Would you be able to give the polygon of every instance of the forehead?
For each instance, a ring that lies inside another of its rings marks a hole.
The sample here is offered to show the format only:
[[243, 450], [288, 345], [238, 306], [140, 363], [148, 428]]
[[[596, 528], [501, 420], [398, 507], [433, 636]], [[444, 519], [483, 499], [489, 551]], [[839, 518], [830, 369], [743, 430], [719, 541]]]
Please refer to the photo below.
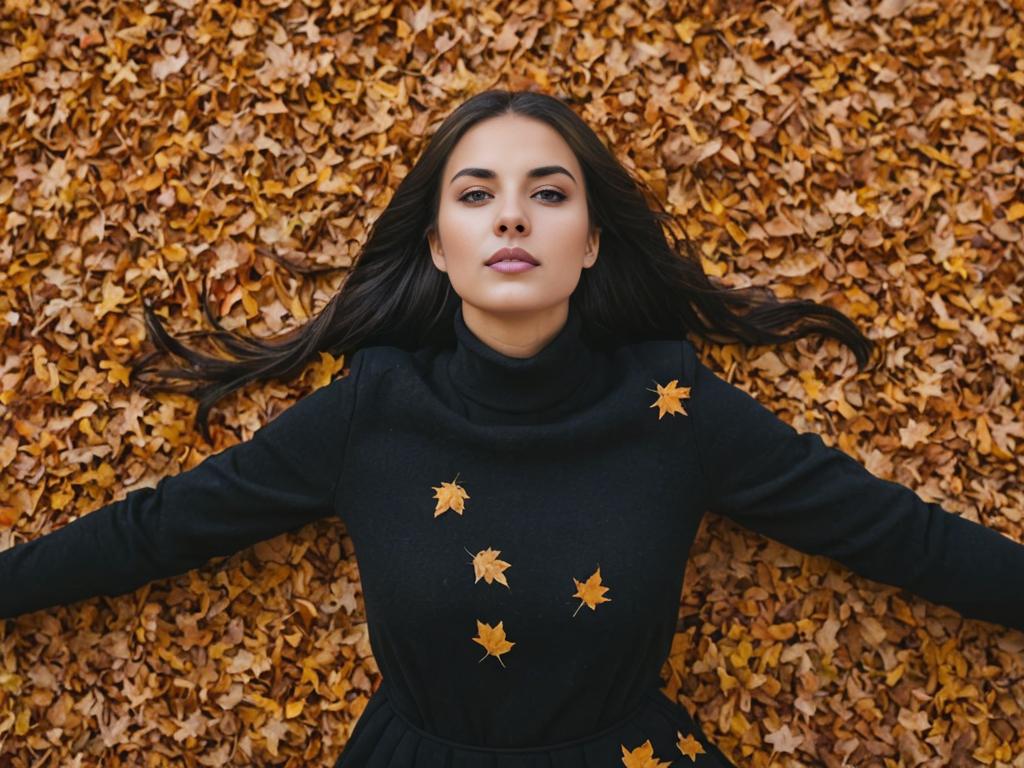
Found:
[[459, 169], [470, 165], [494, 170], [500, 175], [521, 175], [533, 167], [557, 163], [563, 165], [580, 178], [579, 167], [574, 154], [566, 142], [555, 129], [540, 121], [516, 115], [503, 115], [477, 123], [463, 135], [453, 150], [446, 164], [446, 173], [448, 178]]

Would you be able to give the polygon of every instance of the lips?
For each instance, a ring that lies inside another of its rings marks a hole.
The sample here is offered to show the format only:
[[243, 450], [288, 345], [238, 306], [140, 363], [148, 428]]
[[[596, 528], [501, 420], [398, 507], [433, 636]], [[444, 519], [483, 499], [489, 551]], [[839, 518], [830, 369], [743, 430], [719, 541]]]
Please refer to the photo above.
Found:
[[509, 260], [522, 261], [536, 266], [540, 263], [527, 251], [518, 247], [512, 248], [502, 248], [495, 252], [484, 264], [489, 266], [501, 261]]

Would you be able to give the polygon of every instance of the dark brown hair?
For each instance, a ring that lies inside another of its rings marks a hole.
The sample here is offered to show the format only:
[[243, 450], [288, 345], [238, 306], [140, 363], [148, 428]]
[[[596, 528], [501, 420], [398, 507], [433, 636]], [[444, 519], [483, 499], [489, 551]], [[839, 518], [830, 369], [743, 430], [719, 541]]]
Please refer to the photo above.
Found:
[[[875, 345], [841, 311], [803, 299], [779, 301], [768, 287], [729, 288], [715, 283], [704, 272], [699, 255], [687, 235], [647, 186], [629, 173], [573, 109], [557, 97], [534, 91], [487, 90], [466, 100], [444, 120], [371, 229], [342, 286], [321, 311], [302, 326], [271, 339], [259, 339], [224, 329], [210, 312], [203, 292], [203, 311], [217, 330], [188, 333], [211, 339], [234, 358], [210, 357], [169, 336], [148, 301], [143, 303], [147, 329], [157, 349], [141, 357], [131, 368], [143, 391], [160, 390], [184, 392], [200, 400], [196, 420], [206, 441], [210, 441], [207, 417], [212, 404], [252, 380], [293, 379], [322, 351], [348, 357], [359, 347], [386, 343], [411, 350], [422, 345], [453, 343], [453, 316], [461, 300], [452, 290], [448, 276], [432, 264], [426, 234], [436, 228], [444, 165], [462, 135], [480, 121], [510, 113], [541, 120], [559, 132], [576, 156], [584, 174], [590, 223], [601, 228], [598, 260], [592, 268], [586, 269], [570, 299], [581, 314], [585, 336], [595, 343], [608, 345], [653, 338], [680, 338], [691, 332], [715, 341], [752, 345], [775, 344], [814, 334], [835, 338], [851, 349], [861, 370], [868, 365]], [[166, 352], [186, 360], [190, 366], [155, 371], [151, 363]], [[174, 378], [192, 382], [178, 386], [169, 383]]]

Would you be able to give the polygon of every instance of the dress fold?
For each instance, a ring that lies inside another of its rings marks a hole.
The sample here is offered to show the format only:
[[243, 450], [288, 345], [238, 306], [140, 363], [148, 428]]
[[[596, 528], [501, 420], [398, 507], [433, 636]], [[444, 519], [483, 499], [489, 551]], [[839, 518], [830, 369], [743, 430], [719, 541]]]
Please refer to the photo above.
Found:
[[[684, 708], [670, 700], [658, 689], [652, 690], [637, 708], [624, 719], [587, 737], [566, 742], [533, 748], [501, 749], [458, 743], [426, 732], [411, 723], [396, 708], [389, 698], [386, 686], [382, 685], [373, 695], [335, 768], [622, 768], [624, 750], [631, 752], [651, 742], [652, 757], [673, 766], [685, 765], [697, 768], [734, 768], [733, 764], [708, 740]], [[692, 759], [678, 750], [679, 733], [684, 737], [691, 735], [701, 743], [705, 752]]]

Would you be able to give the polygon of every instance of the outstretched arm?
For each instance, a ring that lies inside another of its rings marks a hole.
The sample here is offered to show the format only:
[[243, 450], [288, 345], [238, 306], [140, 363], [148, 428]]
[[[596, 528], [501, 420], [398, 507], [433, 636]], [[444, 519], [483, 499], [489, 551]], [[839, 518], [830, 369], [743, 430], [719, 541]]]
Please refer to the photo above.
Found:
[[223, 556], [334, 513], [335, 490], [343, 464], [351, 414], [354, 409], [361, 355], [355, 354], [349, 374], [305, 396], [256, 432], [251, 439], [214, 454], [192, 469], [162, 478], [155, 487], [135, 489], [124, 498], [91, 512], [53, 532], [0, 553], [0, 618], [11, 617], [48, 607], [68, 604], [97, 595], [115, 596], [130, 592], [150, 581], [181, 574], [216, 556]]
[[720, 378], [700, 361], [690, 343], [683, 341], [684, 370], [692, 386], [691, 397], [684, 404], [692, 424], [705, 479], [705, 507], [759, 533], [809, 554], [828, 556], [867, 578], [905, 589], [934, 602], [949, 606], [968, 618], [980, 619], [1024, 630], [1024, 546], [997, 531], [968, 520], [921, 499], [914, 491], [896, 482], [879, 478], [842, 450], [826, 445], [818, 434], [798, 432], [748, 394]]

